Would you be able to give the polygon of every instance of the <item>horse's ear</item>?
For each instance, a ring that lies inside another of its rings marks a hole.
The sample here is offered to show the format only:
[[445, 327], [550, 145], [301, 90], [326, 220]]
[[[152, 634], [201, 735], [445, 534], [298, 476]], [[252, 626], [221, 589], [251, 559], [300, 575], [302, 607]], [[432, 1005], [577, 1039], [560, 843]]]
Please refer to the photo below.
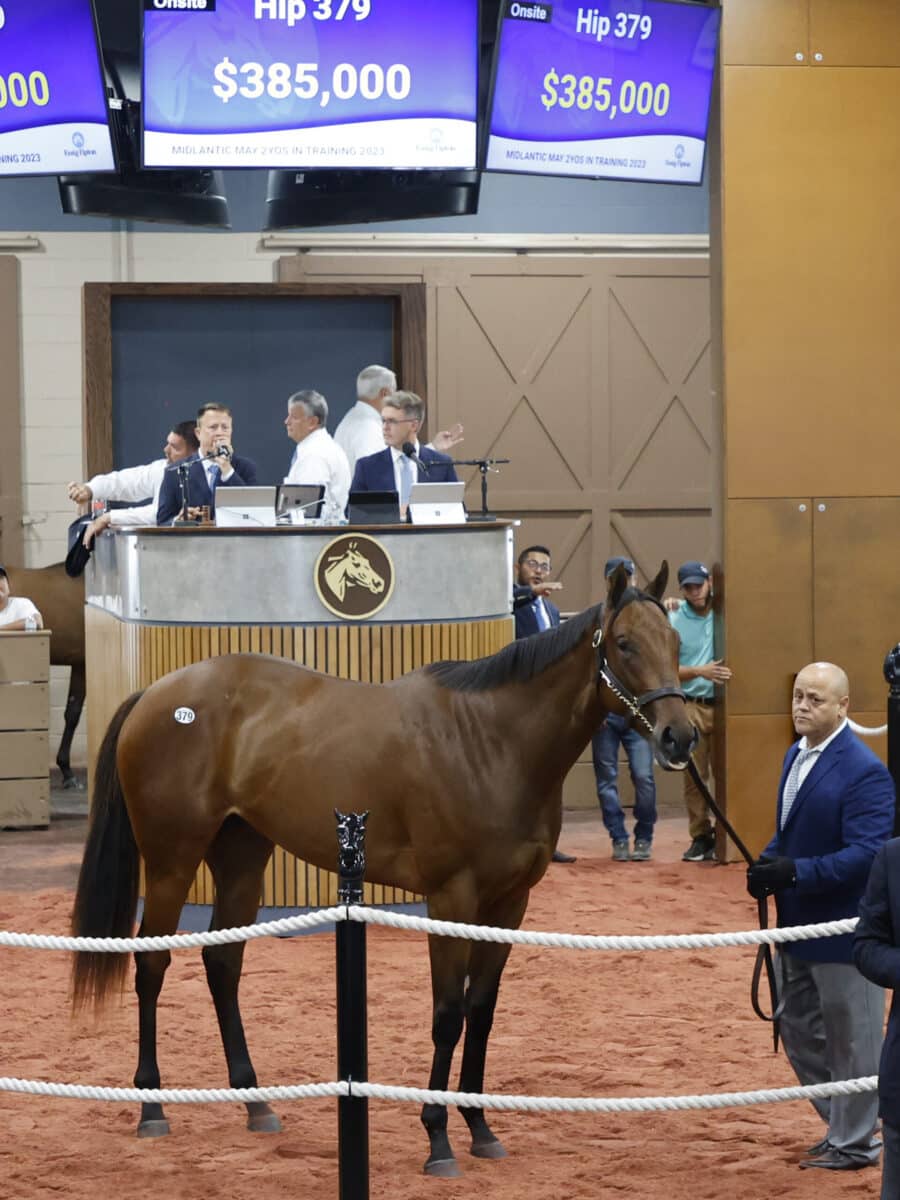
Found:
[[629, 576], [621, 563], [609, 578], [608, 585], [607, 601], [610, 609], [615, 609], [618, 605], [629, 585]]
[[646, 593], [658, 601], [661, 601], [664, 594], [669, 574], [669, 568], [667, 560], [663, 560], [661, 567], [655, 579], [646, 588]]

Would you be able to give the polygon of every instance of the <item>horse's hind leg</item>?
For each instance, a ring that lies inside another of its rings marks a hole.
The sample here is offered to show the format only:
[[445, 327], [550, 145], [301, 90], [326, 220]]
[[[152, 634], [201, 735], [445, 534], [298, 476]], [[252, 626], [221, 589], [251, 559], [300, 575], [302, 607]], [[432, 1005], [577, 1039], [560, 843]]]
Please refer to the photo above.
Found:
[[[483, 1093], [487, 1045], [492, 1026], [501, 977], [511, 948], [507, 943], [479, 942], [472, 947], [469, 970], [469, 982], [465, 999], [466, 1028], [460, 1077], [460, 1092]], [[507, 1153], [486, 1122], [483, 1109], [466, 1107], [461, 1109], [472, 1136], [471, 1152], [474, 1156], [486, 1158], [503, 1158]], [[513, 900], [480, 917], [480, 923], [508, 928], [518, 928], [527, 906], [527, 893], [524, 898]]]
[[[157, 1003], [172, 953], [166, 951], [141, 951], [135, 954], [136, 973], [135, 986], [139, 1004], [139, 1056], [134, 1082], [136, 1088], [157, 1089], [161, 1086], [157, 1055]], [[199, 863], [199, 855], [196, 864], [176, 871], [170, 870], [164, 875], [155, 874], [148, 866], [144, 913], [139, 932], [140, 936], [166, 936], [176, 931], [179, 916]], [[143, 1103], [137, 1133], [139, 1137], [158, 1137], [169, 1133], [169, 1126], [160, 1103]]]
[[83, 661], [72, 665], [66, 704], [64, 712], [64, 730], [56, 758], [56, 762], [62, 775], [64, 788], [69, 789], [79, 786], [70, 766], [70, 754], [73, 737], [82, 713], [85, 697], [85, 665]]
[[[263, 872], [272, 850], [272, 843], [239, 818], [231, 816], [223, 825], [205, 856], [215, 881], [216, 897], [211, 929], [238, 927], [252, 923], [259, 907]], [[249, 1055], [238, 1001], [238, 993], [245, 943], [239, 942], [221, 946], [205, 947], [203, 952], [208, 984], [215, 1007], [228, 1068], [229, 1083], [232, 1088], [257, 1087], [257, 1077]], [[247, 1128], [254, 1132], [279, 1132], [281, 1121], [266, 1102], [249, 1102], [246, 1106], [248, 1115]]]

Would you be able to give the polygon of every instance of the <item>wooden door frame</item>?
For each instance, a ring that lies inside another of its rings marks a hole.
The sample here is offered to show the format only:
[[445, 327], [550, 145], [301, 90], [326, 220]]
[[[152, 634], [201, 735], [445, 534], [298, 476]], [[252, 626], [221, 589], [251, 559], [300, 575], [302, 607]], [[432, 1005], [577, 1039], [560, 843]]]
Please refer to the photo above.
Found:
[[348, 297], [392, 299], [394, 309], [393, 338], [394, 361], [397, 371], [407, 387], [427, 400], [426, 291], [425, 284], [371, 283], [270, 284], [238, 283], [86, 283], [83, 288], [83, 436], [86, 478], [113, 469], [112, 320], [113, 301], [119, 297], [272, 299]]

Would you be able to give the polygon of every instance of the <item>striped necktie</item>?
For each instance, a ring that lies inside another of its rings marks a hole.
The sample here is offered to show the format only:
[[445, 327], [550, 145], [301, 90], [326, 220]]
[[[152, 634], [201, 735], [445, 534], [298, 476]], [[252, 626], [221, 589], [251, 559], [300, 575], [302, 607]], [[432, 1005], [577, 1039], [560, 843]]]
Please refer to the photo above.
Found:
[[551, 627], [549, 616], [542, 597], [538, 596], [533, 603], [538, 629], [541, 632]]
[[213, 464], [208, 471], [208, 482], [211, 495], [212, 503], [215, 504], [215, 496], [216, 490], [221, 474], [221, 469], [217, 464]]
[[810, 758], [819, 753], [818, 748], [808, 748], [798, 753], [793, 763], [785, 783], [782, 800], [781, 823], [782, 830], [786, 823], [800, 787], [800, 769]]

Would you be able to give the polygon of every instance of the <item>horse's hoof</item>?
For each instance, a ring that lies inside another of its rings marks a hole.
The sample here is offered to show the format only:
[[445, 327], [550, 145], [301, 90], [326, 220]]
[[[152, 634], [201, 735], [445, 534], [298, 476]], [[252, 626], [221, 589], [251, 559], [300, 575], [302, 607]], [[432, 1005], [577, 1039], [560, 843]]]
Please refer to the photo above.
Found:
[[461, 1176], [461, 1171], [455, 1158], [446, 1158], [448, 1159], [427, 1160], [424, 1169], [425, 1174], [438, 1178], [456, 1178]]
[[487, 1159], [501, 1159], [507, 1157], [507, 1153], [501, 1142], [495, 1138], [488, 1141], [473, 1141], [470, 1150], [471, 1155], [475, 1157]]
[[256, 1133], [278, 1133], [282, 1131], [282, 1126], [280, 1118], [273, 1112], [248, 1117], [247, 1126], [248, 1131]]
[[138, 1138], [156, 1138], [168, 1135], [170, 1132], [170, 1126], [168, 1120], [164, 1119], [155, 1119], [140, 1122], [137, 1129], [137, 1134]]

